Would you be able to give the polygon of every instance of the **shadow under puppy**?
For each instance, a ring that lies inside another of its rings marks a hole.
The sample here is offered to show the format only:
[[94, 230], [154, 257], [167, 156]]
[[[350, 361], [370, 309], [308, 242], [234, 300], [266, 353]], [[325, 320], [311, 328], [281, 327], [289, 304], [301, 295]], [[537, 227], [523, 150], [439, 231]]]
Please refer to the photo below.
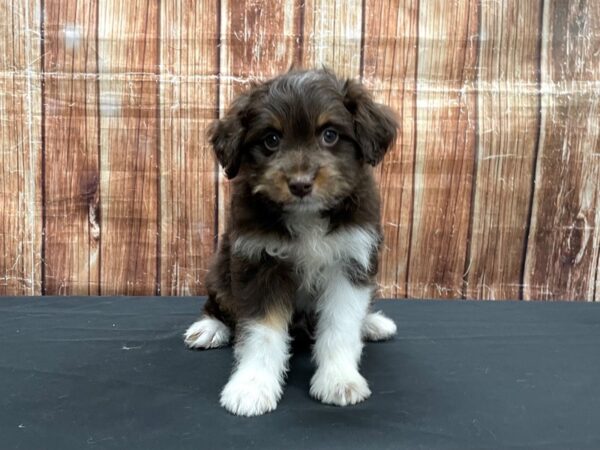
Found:
[[397, 123], [389, 109], [374, 102], [364, 87], [353, 80], [341, 80], [327, 70], [291, 72], [252, 87], [235, 99], [226, 115], [211, 128], [210, 139], [216, 155], [228, 178], [233, 179], [229, 217], [214, 263], [207, 277], [208, 298], [202, 317], [185, 332], [185, 343], [192, 348], [213, 348], [226, 345], [234, 334], [235, 368], [221, 395], [220, 404], [232, 413], [247, 416], [259, 415], [275, 409], [280, 398], [290, 355], [290, 327], [297, 323], [310, 324], [314, 338], [313, 354], [317, 369], [311, 381], [310, 394], [325, 403], [343, 406], [362, 401], [371, 395], [368, 385], [358, 369], [364, 340], [382, 340], [392, 337], [397, 330], [394, 322], [380, 313], [369, 313], [369, 305], [375, 293], [378, 252], [382, 240], [379, 197], [370, 166], [380, 162], [396, 136]]

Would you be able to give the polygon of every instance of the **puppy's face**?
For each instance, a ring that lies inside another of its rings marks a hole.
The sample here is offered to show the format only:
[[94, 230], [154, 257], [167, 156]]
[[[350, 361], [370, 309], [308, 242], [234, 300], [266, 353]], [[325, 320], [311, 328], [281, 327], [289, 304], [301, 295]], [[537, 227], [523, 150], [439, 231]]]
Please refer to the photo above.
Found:
[[351, 193], [367, 162], [373, 166], [380, 161], [395, 137], [397, 125], [390, 111], [381, 105], [375, 104], [362, 86], [352, 81], [343, 82], [327, 71], [290, 72], [289, 73], [254, 87], [237, 98], [224, 118], [212, 127], [211, 140], [218, 159], [230, 179], [239, 174], [249, 183], [254, 194], [263, 195], [287, 210], [320, 210], [332, 207]]

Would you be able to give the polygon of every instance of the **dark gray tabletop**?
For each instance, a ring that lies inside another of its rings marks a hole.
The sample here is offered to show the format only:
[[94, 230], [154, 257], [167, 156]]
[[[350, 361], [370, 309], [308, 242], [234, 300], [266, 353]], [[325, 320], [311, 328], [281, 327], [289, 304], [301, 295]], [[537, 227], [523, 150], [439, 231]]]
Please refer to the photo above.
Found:
[[366, 345], [362, 367], [374, 395], [363, 404], [345, 408], [326, 406], [308, 397], [308, 385], [313, 369], [308, 348], [296, 348], [283, 399], [275, 412], [256, 418], [233, 417], [218, 406], [219, 393], [230, 371], [233, 356], [230, 348], [200, 352], [185, 349], [180, 335], [199, 312], [202, 300], [191, 298], [73, 298], [0, 298], [0, 447], [29, 449], [134, 448], [152, 449], [207, 448], [345, 449], [452, 448], [600, 448], [600, 304], [557, 303], [422, 301], [384, 301], [375, 305], [396, 320], [400, 332], [394, 341]]

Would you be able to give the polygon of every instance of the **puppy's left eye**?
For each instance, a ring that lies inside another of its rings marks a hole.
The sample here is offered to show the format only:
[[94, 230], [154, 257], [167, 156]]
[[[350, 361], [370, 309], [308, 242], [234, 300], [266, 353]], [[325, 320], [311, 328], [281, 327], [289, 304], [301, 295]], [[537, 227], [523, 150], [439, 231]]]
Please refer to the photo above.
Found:
[[263, 143], [266, 149], [271, 152], [275, 152], [279, 147], [281, 139], [280, 135], [274, 132], [271, 132], [264, 137]]
[[332, 128], [326, 128], [323, 132], [321, 136], [321, 140], [324, 146], [332, 146], [336, 144], [339, 138], [339, 135], [337, 131]]

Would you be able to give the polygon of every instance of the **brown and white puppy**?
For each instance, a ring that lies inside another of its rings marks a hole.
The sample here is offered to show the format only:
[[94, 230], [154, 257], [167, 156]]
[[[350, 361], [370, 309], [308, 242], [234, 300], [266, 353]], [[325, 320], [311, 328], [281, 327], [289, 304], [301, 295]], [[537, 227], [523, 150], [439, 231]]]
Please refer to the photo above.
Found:
[[352, 80], [341, 80], [327, 70], [295, 71], [254, 86], [235, 100], [226, 115], [211, 128], [211, 140], [216, 156], [233, 184], [228, 221], [213, 265], [207, 277], [208, 298], [202, 317], [187, 330], [184, 340], [189, 347], [203, 349], [224, 346], [234, 337], [235, 368], [221, 395], [221, 404], [232, 413], [247, 416], [259, 415], [275, 409], [281, 396], [290, 353], [289, 329], [295, 321], [314, 324], [314, 358], [317, 368], [310, 385], [310, 394], [323, 402], [342, 406], [362, 401], [371, 394], [367, 383], [358, 370], [364, 340], [389, 339], [396, 331], [395, 323], [380, 313], [369, 313], [369, 305], [375, 292], [378, 250], [382, 240], [379, 198], [370, 167], [380, 162], [396, 136], [397, 124], [390, 110], [374, 102], [363, 86]]

